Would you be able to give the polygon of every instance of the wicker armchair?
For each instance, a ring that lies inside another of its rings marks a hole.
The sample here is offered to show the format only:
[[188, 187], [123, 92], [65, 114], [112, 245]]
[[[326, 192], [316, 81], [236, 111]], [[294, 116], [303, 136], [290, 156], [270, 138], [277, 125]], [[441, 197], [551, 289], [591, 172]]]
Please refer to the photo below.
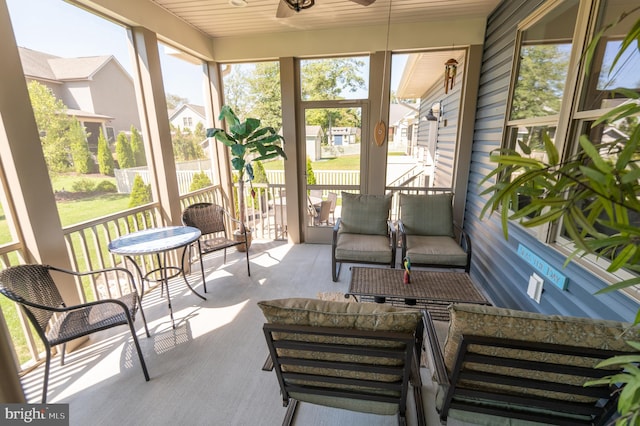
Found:
[[[149, 381], [149, 376], [134, 326], [135, 313], [139, 307], [147, 337], [150, 336], [133, 276], [127, 269], [115, 268], [78, 273], [46, 265], [33, 264], [11, 267], [0, 272], [0, 293], [19, 304], [44, 344], [46, 355], [42, 403], [46, 404], [51, 355], [51, 348], [62, 343], [61, 358], [61, 365], [64, 365], [65, 346], [67, 342], [98, 331], [121, 325], [128, 325], [134, 342], [146, 381]], [[129, 280], [130, 292], [117, 299], [107, 299], [71, 306], [65, 304], [49, 271], [79, 276], [101, 274], [125, 274]]]
[[[202, 256], [215, 251], [224, 250], [223, 262], [226, 263], [226, 249], [235, 246], [245, 245], [246, 258], [248, 275], [250, 276], [249, 249], [246, 227], [241, 226], [241, 222], [234, 218], [221, 206], [210, 203], [197, 203], [187, 207], [183, 212], [182, 221], [184, 225], [195, 227], [199, 229], [202, 233], [202, 237], [197, 241], [198, 251], [198, 256], [201, 268], [204, 289], [206, 294], [206, 284]], [[244, 229], [243, 239], [235, 240], [228, 237], [233, 233], [227, 230], [225, 224], [228, 218], [232, 223], [238, 224], [239, 229]], [[191, 260], [191, 247], [189, 247], [189, 257]]]

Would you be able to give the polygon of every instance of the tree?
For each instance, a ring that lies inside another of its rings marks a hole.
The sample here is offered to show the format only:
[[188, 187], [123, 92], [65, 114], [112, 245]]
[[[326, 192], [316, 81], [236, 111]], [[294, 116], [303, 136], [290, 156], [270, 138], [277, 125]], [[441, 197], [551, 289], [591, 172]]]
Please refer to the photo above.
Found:
[[194, 138], [198, 145], [203, 141], [206, 139], [206, 130], [203, 123], [202, 122], [198, 122], [195, 127], [193, 133]]
[[364, 67], [365, 63], [361, 60], [353, 58], [337, 58], [333, 59], [312, 60], [306, 61], [302, 67], [301, 73], [304, 77], [302, 79], [302, 100], [319, 100], [342, 99], [342, 91], [356, 92], [357, 90], [365, 88], [365, 82], [363, 77], [358, 74], [358, 71]]
[[212, 183], [208, 175], [203, 171], [194, 174], [189, 190], [191, 192], [195, 191], [199, 189], [206, 188], [212, 185]]
[[513, 99], [511, 119], [519, 119], [545, 116], [558, 113], [560, 108], [561, 98], [565, 83], [569, 57], [567, 52], [554, 45], [533, 45], [527, 47], [523, 47], [522, 51], [519, 71]]
[[204, 152], [200, 143], [205, 138], [199, 139], [194, 136], [192, 132], [188, 129], [183, 130], [178, 127], [171, 126], [172, 132], [172, 141], [175, 159], [178, 161], [185, 161], [205, 158]]
[[135, 160], [134, 155], [132, 151], [130, 142], [126, 135], [122, 132], [120, 132], [117, 137], [115, 150], [116, 152], [116, 156], [120, 169], [124, 169], [128, 168], [135, 167]]
[[110, 176], [114, 176], [114, 168], [115, 166], [113, 157], [107, 141], [101, 128], [98, 140], [97, 154], [97, 158], [99, 170], [100, 173], [106, 175]]
[[313, 171], [311, 161], [309, 157], [308, 156], [306, 160], [307, 180], [307, 184], [310, 185], [314, 185], [316, 184], [316, 180], [315, 175]]
[[175, 109], [181, 105], [186, 104], [190, 103], [189, 102], [188, 98], [182, 97], [178, 95], [166, 93], [166, 98], [167, 110], [171, 110]]
[[[241, 116], [259, 117], [264, 124], [275, 129], [281, 128], [281, 103], [279, 65], [275, 62], [262, 62], [254, 65], [231, 65], [231, 72], [224, 78], [225, 103]], [[365, 88], [364, 79], [359, 73], [366, 63], [358, 59], [350, 58], [329, 59], [305, 61], [302, 70], [303, 77], [302, 94], [304, 100], [344, 99], [343, 92], [353, 92]], [[307, 118], [307, 124], [321, 125], [326, 132], [331, 122], [332, 126], [358, 127], [361, 123], [355, 113], [348, 114], [349, 109], [338, 109], [318, 113], [314, 116], [315, 111], [310, 112]]]
[[249, 98], [253, 98], [255, 93], [260, 91], [260, 87], [255, 87], [249, 82], [250, 76], [248, 69], [249, 65], [241, 64], [226, 65], [228, 72], [225, 76], [223, 81], [225, 104], [235, 111], [241, 116], [250, 116], [251, 110]]
[[139, 131], [132, 125], [130, 130], [131, 134], [130, 141], [131, 146], [131, 150], [133, 154], [135, 162], [135, 166], [143, 166], [147, 165], [145, 151], [143, 141]]
[[132, 189], [130, 196], [129, 207], [131, 208], [146, 204], [152, 202], [152, 193], [150, 184], [145, 184], [141, 176], [136, 173], [133, 184]]
[[246, 83], [249, 87], [249, 98], [251, 109], [249, 112], [250, 116], [260, 117], [261, 122], [265, 125], [279, 130], [282, 126], [282, 120], [279, 66], [278, 62], [262, 62], [255, 65], [255, 71], [248, 76]]
[[256, 183], [264, 183], [268, 184], [269, 183], [265, 169], [261, 161], [256, 161], [255, 160], [253, 169], [254, 177], [253, 182]]
[[40, 136], [46, 163], [51, 172], [63, 172], [68, 171], [72, 164], [71, 151], [71, 145], [79, 147], [82, 142], [86, 140], [86, 134], [80, 131], [81, 127], [77, 127], [77, 119], [66, 114], [67, 106], [60, 100], [56, 98], [46, 86], [35, 81], [31, 81], [27, 85], [34, 115]]
[[88, 144], [85, 138], [86, 134], [85, 129], [83, 128], [78, 120], [73, 120], [68, 131], [69, 137], [71, 141], [70, 151], [75, 172], [82, 174], [85, 174], [93, 172], [95, 164], [88, 146]]

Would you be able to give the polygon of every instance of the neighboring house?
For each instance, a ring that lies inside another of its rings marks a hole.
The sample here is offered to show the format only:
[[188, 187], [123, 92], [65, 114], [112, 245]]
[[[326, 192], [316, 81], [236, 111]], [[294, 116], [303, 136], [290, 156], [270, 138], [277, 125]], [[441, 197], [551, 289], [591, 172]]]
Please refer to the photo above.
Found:
[[169, 111], [169, 120], [172, 126], [183, 130], [188, 129], [194, 131], [198, 123], [202, 123], [202, 125], [206, 127], [206, 115], [204, 107], [202, 106], [191, 104], [181, 104], [178, 108]]
[[324, 133], [320, 125], [306, 125], [305, 128], [306, 152], [311, 161], [318, 161], [321, 157], [321, 146], [324, 134]]
[[114, 141], [119, 132], [129, 132], [132, 125], [140, 130], [139, 117], [133, 79], [113, 56], [101, 56], [74, 58], [64, 58], [25, 48], [19, 47], [20, 58], [27, 82], [36, 81], [48, 87], [56, 97], [68, 107], [67, 113], [76, 117], [87, 130], [89, 147], [95, 152], [101, 127], [109, 141]]
[[354, 127], [332, 127], [330, 130], [330, 139], [332, 144], [336, 146], [354, 144], [358, 141], [356, 137], [358, 133], [358, 129]]
[[402, 151], [409, 155], [413, 153], [415, 143], [414, 139], [414, 126], [418, 119], [418, 111], [419, 103], [414, 106], [402, 103], [389, 105], [389, 149], [395, 151]]
[[408, 140], [409, 142], [410, 127], [417, 117], [418, 113], [418, 103], [415, 108], [403, 103], [395, 103], [390, 104], [389, 115], [389, 142], [395, 145], [400, 145], [407, 146]]

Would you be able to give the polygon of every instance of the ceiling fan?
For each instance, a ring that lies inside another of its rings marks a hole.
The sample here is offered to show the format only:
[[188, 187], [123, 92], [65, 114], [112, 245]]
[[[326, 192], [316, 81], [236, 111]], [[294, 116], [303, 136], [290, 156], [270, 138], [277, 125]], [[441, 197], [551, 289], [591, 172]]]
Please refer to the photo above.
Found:
[[[315, 4], [315, 0], [280, 0], [278, 6], [276, 17], [279, 18], [287, 18], [304, 9], [307, 9], [311, 7]], [[374, 0], [349, 0], [364, 6], [368, 6], [376, 1]]]

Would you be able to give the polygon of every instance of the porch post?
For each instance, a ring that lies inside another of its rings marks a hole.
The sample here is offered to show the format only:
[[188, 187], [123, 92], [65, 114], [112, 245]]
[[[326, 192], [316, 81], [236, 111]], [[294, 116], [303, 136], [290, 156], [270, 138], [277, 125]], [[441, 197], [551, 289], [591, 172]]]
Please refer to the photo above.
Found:
[[181, 221], [181, 207], [179, 197], [179, 190], [168, 116], [158, 48], [158, 41], [155, 33], [145, 28], [139, 27], [132, 27], [129, 33], [129, 40], [133, 47], [132, 52], [132, 62], [137, 69], [134, 79], [142, 132], [144, 138], [147, 158], [153, 181], [151, 186], [154, 198], [159, 204], [161, 218], [159, 222], [166, 225], [179, 225]]

